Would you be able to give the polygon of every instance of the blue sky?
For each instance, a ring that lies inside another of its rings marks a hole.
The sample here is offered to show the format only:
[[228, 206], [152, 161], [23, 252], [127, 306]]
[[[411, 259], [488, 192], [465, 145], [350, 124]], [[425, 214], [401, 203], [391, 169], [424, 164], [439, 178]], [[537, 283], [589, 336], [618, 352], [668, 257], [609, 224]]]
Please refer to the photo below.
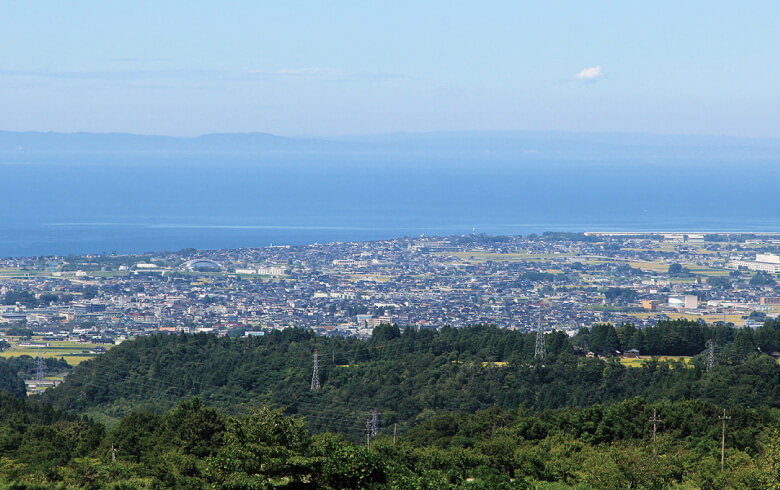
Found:
[[287, 135], [327, 135], [405, 131], [500, 130], [630, 131], [780, 137], [780, 2], [682, 1], [475, 2], [441, 1], [283, 1], [161, 2], [6, 2], [0, 17], [0, 130], [82, 131], [185, 135], [219, 132], [259, 131]]

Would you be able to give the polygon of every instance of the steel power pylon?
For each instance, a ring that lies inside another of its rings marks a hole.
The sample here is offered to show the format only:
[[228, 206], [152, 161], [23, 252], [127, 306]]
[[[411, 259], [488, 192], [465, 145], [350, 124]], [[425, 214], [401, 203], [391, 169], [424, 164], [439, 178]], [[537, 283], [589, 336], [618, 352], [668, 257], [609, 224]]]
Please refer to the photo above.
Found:
[[707, 341], [706, 346], [707, 347], [706, 352], [705, 367], [705, 371], [708, 372], [713, 369], [715, 365], [714, 343], [715, 342], [711, 339]]
[[37, 357], [36, 385], [36, 389], [40, 390], [41, 388], [44, 377], [44, 368], [45, 370], [44, 360], [40, 348], [38, 348]]
[[311, 382], [311, 390], [314, 391], [319, 392], [321, 388], [319, 377], [319, 368], [318, 353], [316, 349], [315, 349], [313, 357], [313, 370]]
[[535, 349], [534, 357], [538, 359], [544, 359], [546, 355], [546, 349], [544, 336], [544, 332], [541, 321], [541, 306], [538, 315], [538, 322], [536, 338]]

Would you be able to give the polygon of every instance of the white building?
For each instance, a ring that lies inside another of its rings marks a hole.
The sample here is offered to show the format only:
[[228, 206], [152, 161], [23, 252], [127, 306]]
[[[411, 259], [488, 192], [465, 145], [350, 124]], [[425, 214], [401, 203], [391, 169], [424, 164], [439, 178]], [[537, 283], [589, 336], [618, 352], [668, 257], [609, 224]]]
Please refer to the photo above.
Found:
[[666, 243], [705, 243], [704, 234], [688, 234], [674, 233], [672, 234], [663, 234], [663, 241]]
[[703, 243], [705, 242], [704, 235], [700, 234], [691, 234], [687, 235], [687, 242], [690, 243]]
[[697, 296], [693, 295], [679, 295], [677, 296], [670, 296], [668, 300], [668, 305], [672, 307], [682, 308], [688, 310], [698, 309], [698, 300]]
[[273, 266], [262, 266], [258, 268], [257, 272], [259, 275], [263, 275], [272, 276], [276, 277], [285, 275], [285, 270], [283, 267]]
[[730, 262], [730, 267], [737, 269], [741, 267], [745, 267], [749, 270], [766, 272], [771, 273], [780, 273], [780, 256], [768, 253], [766, 254], [757, 254], [755, 260], [751, 261], [752, 260], [735, 259]]

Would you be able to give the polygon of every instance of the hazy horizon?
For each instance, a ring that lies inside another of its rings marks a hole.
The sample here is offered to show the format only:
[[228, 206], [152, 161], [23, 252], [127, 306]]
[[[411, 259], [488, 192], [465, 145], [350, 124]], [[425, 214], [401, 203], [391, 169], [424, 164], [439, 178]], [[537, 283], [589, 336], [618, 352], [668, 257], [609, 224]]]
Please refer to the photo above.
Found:
[[0, 133], [74, 135], [84, 134], [93, 135], [114, 135], [148, 137], [156, 137], [176, 139], [194, 139], [206, 136], [237, 135], [263, 135], [294, 139], [313, 139], [334, 140], [355, 138], [359, 139], [375, 137], [400, 136], [475, 135], [499, 135], [538, 134], [542, 135], [551, 134], [582, 136], [638, 136], [661, 137], [700, 138], [724, 138], [736, 140], [766, 140], [771, 141], [780, 140], [780, 136], [746, 136], [728, 133], [715, 133], [644, 131], [634, 131], [606, 130], [602, 131], [546, 129], [457, 129], [459, 128], [415, 131], [395, 130], [397, 131], [340, 133], [281, 133], [265, 131], [245, 131], [207, 132], [188, 134], [150, 133], [126, 131], [87, 131], [79, 130], [67, 131], [30, 129], [20, 130], [0, 127]]
[[711, 1], [708, 5], [652, 2], [614, 3], [606, 0], [550, 5], [497, 1], [478, 4], [437, 2], [396, 2], [387, 5], [362, 2], [272, 4], [240, 1], [230, 5], [145, 1], [123, 4], [82, 2], [7, 5], [1, 23], [7, 42], [0, 44], [0, 110], [4, 114], [1, 129], [14, 131], [111, 132], [189, 136], [216, 133], [257, 132], [287, 135], [339, 135], [442, 131], [501, 130], [631, 132], [780, 137], [780, 103], [776, 87], [780, 66], [771, 62], [780, 42], [774, 19], [780, 18], [780, 3]]
[[550, 230], [696, 229], [777, 231], [776, 179], [780, 179], [780, 100], [777, 89], [780, 65], [771, 61], [780, 41], [780, 3], [713, 1], [705, 6], [667, 2], [526, 4], [497, 0], [478, 4], [442, 1], [418, 2], [260, 3], [240, 0], [229, 5], [142, 1], [126, 4], [76, 2], [8, 5], [0, 22], [8, 42], [0, 44], [0, 166], [11, 185], [2, 195], [0, 255], [49, 251], [221, 247], [374, 238], [441, 232], [529, 233]]

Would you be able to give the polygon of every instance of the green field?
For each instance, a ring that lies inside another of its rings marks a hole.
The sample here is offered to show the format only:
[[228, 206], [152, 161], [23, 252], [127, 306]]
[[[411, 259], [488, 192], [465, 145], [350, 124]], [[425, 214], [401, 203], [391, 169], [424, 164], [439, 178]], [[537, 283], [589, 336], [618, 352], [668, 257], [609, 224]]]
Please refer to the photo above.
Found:
[[[520, 261], [537, 261], [562, 260], [577, 255], [573, 253], [547, 254], [511, 253], [496, 253], [481, 251], [468, 251], [464, 252], [437, 252], [436, 255], [443, 256], [457, 257], [465, 261], [474, 262], [505, 261], [509, 262]], [[664, 273], [668, 271], [669, 264], [661, 261], [640, 261], [628, 259], [603, 257], [603, 259], [597, 258], [589, 258], [582, 261], [586, 264], [595, 265], [607, 262], [627, 262], [633, 267], [660, 273]], [[721, 276], [728, 275], [729, 271], [725, 269], [719, 269], [692, 264], [683, 264], [694, 274], [705, 276]], [[674, 278], [674, 282], [692, 282], [696, 278]]]
[[[50, 347], [40, 348], [40, 353], [43, 358], [64, 358], [69, 364], [74, 366], [97, 355], [88, 353], [91, 349], [97, 346], [102, 346], [109, 350], [113, 345], [85, 343], [79, 343], [72, 341], [49, 341]], [[35, 347], [18, 347], [19, 339], [12, 338], [8, 341], [13, 345], [9, 349], [0, 353], [0, 357], [6, 358], [27, 355], [34, 357], [38, 357], [39, 349]], [[34, 337], [33, 341], [38, 342], [42, 342], [39, 337]]]
[[468, 251], [466, 252], [436, 252], [435, 255], [456, 257], [473, 262], [504, 261], [534, 261], [556, 259], [560, 260], [576, 255], [572, 253], [548, 254], [510, 253], [497, 253], [482, 251]]

